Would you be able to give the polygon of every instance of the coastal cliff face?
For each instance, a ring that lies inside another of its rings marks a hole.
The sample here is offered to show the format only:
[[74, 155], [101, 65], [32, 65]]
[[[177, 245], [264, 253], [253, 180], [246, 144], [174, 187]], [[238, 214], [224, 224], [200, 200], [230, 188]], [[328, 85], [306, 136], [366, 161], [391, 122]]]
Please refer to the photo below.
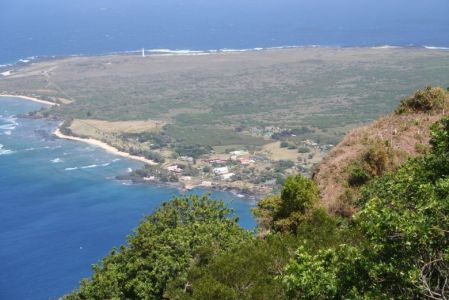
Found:
[[[358, 198], [360, 187], [373, 178], [395, 170], [408, 159], [425, 154], [429, 150], [430, 126], [447, 114], [447, 106], [449, 102], [449, 93], [441, 88], [428, 88], [424, 90], [418, 90], [415, 95], [404, 99], [396, 112], [381, 118], [369, 125], [352, 130], [321, 162], [314, 173], [314, 179], [320, 189], [321, 204], [332, 214], [350, 216], [355, 212], [354, 200]], [[419, 97], [426, 97], [426, 95], [433, 99], [435, 95], [442, 102], [436, 106], [422, 107], [410, 107], [410, 101], [420, 101]]]

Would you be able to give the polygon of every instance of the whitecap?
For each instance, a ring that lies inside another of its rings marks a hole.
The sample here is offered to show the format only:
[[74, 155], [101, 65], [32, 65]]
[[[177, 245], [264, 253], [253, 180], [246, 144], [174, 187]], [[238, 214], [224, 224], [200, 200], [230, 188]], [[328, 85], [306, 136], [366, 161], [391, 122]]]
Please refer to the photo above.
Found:
[[448, 47], [444, 47], [430, 46], [424, 46], [425, 49], [432, 50], [449, 50], [449, 48]]
[[0, 155], [6, 155], [13, 154], [14, 152], [14, 151], [7, 149], [2, 148], [4, 147], [1, 143], [0, 145]]
[[76, 170], [79, 168], [77, 167], [68, 167], [70, 168], [66, 168], [63, 170], [68, 171]]
[[98, 167], [98, 165], [94, 164], [93, 165], [83, 166], [82, 165], [81, 169], [87, 169], [94, 168]]
[[14, 130], [16, 127], [16, 125], [12, 124], [6, 124], [4, 125], [0, 125], [0, 130]]
[[400, 49], [403, 47], [391, 45], [380, 45], [382, 46], [378, 46], [370, 47], [373, 49]]
[[10, 76], [12, 74], [12, 70], [10, 70], [0, 73], [0, 75], [5, 76], [3, 77]]
[[62, 159], [58, 158], [56, 158], [52, 160], [49, 160], [53, 163], [61, 163], [62, 161]]
[[105, 167], [110, 165], [110, 163], [103, 163], [105, 164], [101, 164], [101, 166]]
[[193, 54], [204, 53], [204, 51], [188, 50], [189, 49], [181, 50], [162, 49], [151, 49], [149, 50], [145, 50], [145, 52], [155, 53], [159, 53], [176, 54]]

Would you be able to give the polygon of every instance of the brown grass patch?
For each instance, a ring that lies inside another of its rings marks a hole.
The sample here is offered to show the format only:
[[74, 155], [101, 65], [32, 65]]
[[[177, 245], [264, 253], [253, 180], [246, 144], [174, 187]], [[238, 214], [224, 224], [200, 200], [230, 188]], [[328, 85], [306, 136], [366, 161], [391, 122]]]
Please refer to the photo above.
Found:
[[349, 166], [353, 163], [358, 161], [365, 152], [375, 143], [389, 145], [394, 153], [391, 169], [395, 169], [409, 157], [415, 157], [423, 154], [423, 149], [429, 147], [430, 132], [429, 127], [434, 123], [441, 119], [442, 114], [419, 114], [397, 115], [392, 114], [382, 118], [370, 125], [356, 129], [349, 133], [327, 156], [320, 164], [316, 170], [314, 178], [320, 190], [322, 204], [330, 213], [338, 214], [345, 210], [346, 214], [354, 211], [354, 207], [352, 203], [347, 203], [348, 191]]
[[271, 143], [267, 144], [262, 147], [262, 151], [266, 153], [272, 161], [273, 160], [289, 160], [296, 161], [300, 156], [297, 149], [294, 149], [280, 148], [280, 143], [282, 142], [273, 142], [275, 143]]

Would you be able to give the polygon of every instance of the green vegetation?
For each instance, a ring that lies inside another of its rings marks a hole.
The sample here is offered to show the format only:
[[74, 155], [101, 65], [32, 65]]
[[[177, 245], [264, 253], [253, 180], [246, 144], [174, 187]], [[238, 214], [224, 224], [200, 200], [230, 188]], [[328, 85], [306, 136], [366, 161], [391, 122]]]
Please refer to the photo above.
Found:
[[225, 208], [222, 202], [210, 200], [207, 196], [176, 197], [171, 201], [163, 204], [158, 210], [142, 222], [134, 234], [129, 237], [127, 246], [122, 246], [119, 250], [115, 249], [98, 264], [94, 266], [94, 274], [91, 280], [82, 280], [79, 290], [65, 297], [65, 299], [159, 299], [163, 298], [169, 283], [176, 278], [178, 284], [187, 281], [187, 270], [193, 261], [203, 262], [249, 239], [250, 235], [237, 225], [237, 220], [229, 209]]
[[299, 147], [298, 149], [298, 153], [309, 153], [311, 151], [310, 148], [306, 147]]
[[[324, 249], [315, 254], [299, 248], [295, 259], [287, 268], [287, 273], [283, 278], [289, 294], [301, 299], [308, 299], [315, 296], [324, 299], [412, 299], [425, 298], [444, 299], [449, 295], [446, 286], [449, 274], [448, 258], [449, 238], [446, 231], [449, 225], [449, 186], [447, 182], [449, 157], [449, 119], [444, 119], [432, 128], [432, 139], [433, 151], [426, 156], [409, 161], [398, 170], [375, 180], [363, 189], [363, 193], [358, 203], [360, 211], [354, 216], [353, 228], [363, 234], [365, 242], [357, 247], [345, 244], [336, 248]], [[319, 275], [312, 271], [317, 269], [321, 270]]]
[[354, 162], [349, 166], [350, 172], [348, 182], [351, 187], [357, 187], [363, 185], [373, 178], [381, 176], [386, 172], [392, 169], [393, 163], [395, 159], [395, 154], [392, 148], [388, 145], [384, 145], [378, 142], [375, 142], [364, 152], [358, 160]]
[[82, 281], [79, 290], [67, 295], [65, 299], [425, 299], [444, 299], [449, 297], [447, 285], [449, 277], [449, 118], [444, 118], [431, 127], [431, 150], [423, 156], [409, 160], [395, 171], [388, 173], [388, 146], [383, 151], [380, 143], [362, 155], [364, 165], [353, 171], [360, 193], [356, 200], [357, 210], [351, 219], [332, 217], [319, 206], [318, 189], [313, 181], [299, 175], [287, 178], [280, 193], [260, 201], [254, 211], [259, 224], [257, 236], [241, 229], [223, 203], [214, 201], [205, 196], [178, 197], [166, 203], [156, 212], [144, 220], [129, 240], [128, 245], [112, 251], [95, 269], [92, 279]]
[[323, 144], [334, 144], [340, 140], [348, 129], [370, 121], [394, 109], [400, 99], [410, 91], [430, 83], [434, 85], [447, 84], [449, 57], [447, 51], [429, 51], [418, 49], [310, 49], [306, 48], [198, 56], [150, 56], [144, 59], [136, 55], [125, 55], [90, 57], [77, 57], [37, 62], [14, 70], [11, 76], [0, 76], [0, 91], [35, 96], [52, 101], [64, 103], [59, 107], [50, 108], [49, 115], [67, 118], [115, 121], [142, 120], [161, 120], [170, 126], [166, 133], [174, 140], [181, 140], [187, 136], [192, 137], [191, 143], [206, 146], [259, 144], [264, 141], [258, 135], [248, 139], [249, 130], [255, 127], [274, 127], [282, 129], [266, 134], [276, 140], [290, 139], [293, 135], [306, 139], [320, 140]]
[[408, 113], [427, 112], [434, 111], [439, 111], [447, 109], [447, 101], [449, 94], [444, 89], [440, 87], [432, 88], [431, 86], [427, 86], [424, 90], [418, 90], [413, 96], [403, 99], [398, 107], [395, 112], [398, 114]]

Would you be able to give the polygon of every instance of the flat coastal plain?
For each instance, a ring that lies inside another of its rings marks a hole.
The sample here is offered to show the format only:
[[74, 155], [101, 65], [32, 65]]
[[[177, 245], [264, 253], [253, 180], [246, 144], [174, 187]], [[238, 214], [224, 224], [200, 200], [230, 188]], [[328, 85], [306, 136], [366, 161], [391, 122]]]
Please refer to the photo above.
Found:
[[[68, 128], [78, 137], [97, 139], [126, 152], [131, 149], [136, 153], [154, 151], [166, 159], [166, 164], [173, 164], [185, 152], [189, 153], [193, 145], [209, 155], [206, 160], [222, 159], [233, 150], [245, 150], [265, 162], [248, 173], [236, 170], [240, 178], [255, 176], [267, 181], [273, 174], [265, 176], [266, 171], [285, 156], [295, 164], [293, 168], [311, 171], [329, 148], [320, 146], [338, 143], [349, 130], [372, 121], [394, 109], [402, 98], [417, 89], [430, 85], [449, 86], [449, 51], [412, 48], [294, 48], [243, 52], [209, 53], [186, 55], [115, 55], [84, 57], [71, 57], [38, 61], [29, 64], [1, 69], [0, 93], [28, 96], [60, 104], [48, 108], [38, 114], [45, 116], [54, 116], [71, 121]], [[252, 157], [247, 158], [253, 163]]]
[[51, 109], [52, 113], [65, 117], [119, 121], [155, 119], [169, 123], [176, 127], [201, 128], [205, 130], [242, 128], [247, 130], [252, 126], [277, 126], [289, 128], [307, 126], [315, 130], [315, 134], [340, 137], [349, 128], [372, 120], [396, 106], [400, 98], [419, 88], [429, 84], [447, 86], [449, 79], [449, 52], [423, 49], [319, 48], [288, 49], [196, 55], [149, 55], [142, 57], [135, 55], [126, 55], [64, 58], [38, 62], [19, 68], [12, 68], [9, 76], [0, 76], [0, 91], [5, 93], [31, 95], [65, 104]]

